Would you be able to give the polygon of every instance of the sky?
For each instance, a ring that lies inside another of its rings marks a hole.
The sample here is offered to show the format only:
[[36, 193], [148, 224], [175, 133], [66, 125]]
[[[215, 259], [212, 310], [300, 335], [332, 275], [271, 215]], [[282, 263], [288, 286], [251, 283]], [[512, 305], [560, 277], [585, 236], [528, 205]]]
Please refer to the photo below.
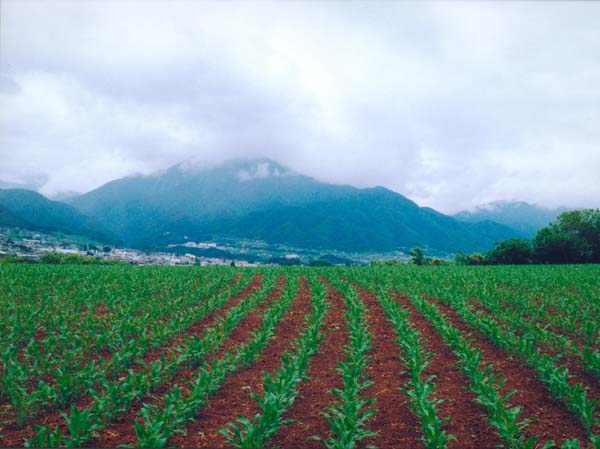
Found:
[[24, 185], [51, 196], [70, 191], [86, 192], [114, 179], [135, 174], [149, 174], [190, 158], [213, 164], [229, 159], [269, 157], [301, 173], [328, 182], [366, 187], [382, 185], [447, 214], [495, 200], [523, 200], [545, 206], [600, 207], [600, 2], [376, 2], [306, 1], [302, 2], [116, 1], [0, 0], [0, 185]]

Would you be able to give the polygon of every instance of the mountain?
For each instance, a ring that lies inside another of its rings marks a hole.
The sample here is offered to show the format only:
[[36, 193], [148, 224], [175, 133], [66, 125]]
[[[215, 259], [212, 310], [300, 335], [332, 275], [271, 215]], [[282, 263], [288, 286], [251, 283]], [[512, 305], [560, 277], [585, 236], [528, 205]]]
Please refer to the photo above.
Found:
[[152, 247], [186, 240], [202, 240], [217, 236], [255, 239], [307, 248], [322, 249], [336, 249], [354, 252], [367, 251], [388, 251], [417, 245], [443, 252], [486, 250], [495, 242], [516, 235], [513, 230], [493, 222], [465, 223], [428, 208], [422, 208], [407, 198], [382, 187], [359, 189], [350, 186], [326, 184], [294, 172], [268, 159], [231, 161], [215, 167], [203, 167], [190, 161], [149, 176], [134, 176], [113, 181], [93, 191], [75, 198], [72, 203], [80, 212], [91, 217], [132, 246]]
[[532, 237], [536, 234], [537, 230], [547, 225], [557, 217], [561, 213], [568, 209], [564, 208], [548, 209], [524, 202], [497, 201], [478, 206], [472, 211], [463, 211], [454, 215], [454, 218], [466, 222], [472, 223], [484, 220], [488, 220], [505, 225], [519, 232], [520, 235], [526, 237]]
[[30, 229], [47, 231], [51, 232], [58, 231], [70, 234], [83, 235], [110, 241], [114, 240], [103, 230], [101, 225], [94, 220], [84, 215], [72, 206], [56, 201], [51, 201], [39, 193], [23, 189], [0, 189], [0, 224], [5, 222], [7, 226], [16, 226]]
[[0, 204], [0, 226], [7, 227], [14, 227], [29, 228], [33, 226], [14, 214], [6, 207]]

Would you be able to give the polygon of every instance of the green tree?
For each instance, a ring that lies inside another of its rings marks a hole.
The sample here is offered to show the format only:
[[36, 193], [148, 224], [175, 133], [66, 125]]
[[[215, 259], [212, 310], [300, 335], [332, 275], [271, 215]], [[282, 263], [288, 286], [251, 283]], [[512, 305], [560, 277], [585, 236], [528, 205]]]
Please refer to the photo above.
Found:
[[63, 255], [57, 252], [45, 252], [41, 257], [40, 259], [42, 263], [53, 264], [59, 264], [63, 263]]
[[565, 212], [559, 215], [555, 221], [548, 226], [539, 230], [533, 241], [533, 246], [535, 258], [538, 262], [547, 263], [577, 263], [600, 262], [600, 209], [588, 209]]
[[482, 254], [478, 253], [474, 253], [470, 255], [469, 254], [468, 259], [469, 265], [484, 265], [485, 263], [485, 256]]
[[557, 226], [562, 230], [574, 238], [582, 240], [586, 245], [580, 244], [584, 252], [580, 255], [592, 262], [600, 262], [600, 209], [584, 209], [574, 211], [564, 212], [557, 217]]
[[454, 260], [455, 264], [460, 265], [469, 265], [469, 255], [468, 255], [464, 253], [460, 252], [455, 255]]
[[513, 238], [496, 244], [495, 248], [486, 254], [486, 262], [493, 264], [526, 264], [531, 263], [533, 257], [531, 244], [528, 240], [519, 238]]
[[426, 264], [426, 259], [423, 252], [421, 248], [417, 247], [415, 247], [409, 251], [409, 255], [411, 258], [411, 262], [417, 265], [422, 265]]

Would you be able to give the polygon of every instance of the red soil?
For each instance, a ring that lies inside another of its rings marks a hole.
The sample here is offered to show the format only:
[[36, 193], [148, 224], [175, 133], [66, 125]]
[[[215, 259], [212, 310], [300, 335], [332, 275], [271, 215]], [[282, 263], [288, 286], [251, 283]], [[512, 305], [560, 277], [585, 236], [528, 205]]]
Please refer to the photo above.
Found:
[[434, 396], [445, 401], [438, 406], [440, 418], [447, 417], [452, 419], [442, 426], [451, 434], [455, 436], [457, 440], [450, 441], [449, 448], [473, 449], [490, 449], [499, 447], [501, 440], [494, 432], [485, 419], [486, 412], [484, 408], [475, 402], [476, 395], [468, 390], [469, 380], [462, 373], [456, 365], [458, 359], [433, 327], [416, 309], [407, 297], [397, 294], [395, 300], [410, 312], [410, 321], [419, 331], [423, 342], [428, 351], [434, 354], [430, 364], [426, 369], [424, 375], [436, 375]]
[[[60, 412], [69, 413], [70, 407], [60, 410], [55, 410], [49, 413], [44, 414], [30, 420], [27, 427], [20, 429], [16, 428], [16, 423], [13, 416], [10, 420], [0, 422], [0, 447], [22, 447], [24, 439], [31, 439], [36, 433], [34, 425], [49, 425], [53, 427], [58, 426], [63, 434], [69, 433]], [[261, 285], [262, 281], [262, 274], [256, 274], [249, 284], [238, 294], [231, 298], [224, 307], [210, 314], [193, 325], [188, 329], [186, 334], [176, 337], [163, 347], [149, 352], [144, 358], [144, 362], [148, 364], [159, 359], [162, 354], [168, 355], [172, 346], [184, 340], [194, 334], [201, 334], [202, 330], [214, 322], [217, 317], [223, 316], [233, 307], [238, 304], [247, 297]], [[80, 409], [93, 405], [90, 399], [87, 395], [78, 399], [75, 404]], [[137, 366], [134, 371], [140, 371], [143, 367]]]
[[406, 368], [398, 356], [400, 349], [396, 342], [397, 338], [392, 324], [388, 321], [382, 308], [374, 294], [359, 287], [360, 298], [368, 308], [368, 321], [370, 330], [373, 336], [370, 362], [368, 372], [374, 384], [363, 392], [365, 396], [377, 398], [374, 406], [378, 411], [370, 420], [368, 426], [371, 431], [378, 432], [377, 436], [366, 439], [363, 444], [372, 444], [382, 449], [389, 448], [412, 448], [423, 447], [420, 437], [420, 426], [418, 418], [411, 412], [406, 394], [402, 390], [403, 386], [410, 376], [403, 372]]
[[494, 372], [502, 374], [506, 379], [502, 392], [507, 393], [512, 390], [516, 390], [516, 393], [511, 400], [511, 404], [522, 405], [521, 418], [534, 418], [527, 428], [528, 435], [538, 435], [540, 443], [552, 439], [560, 446], [567, 439], [577, 438], [584, 446], [589, 443], [585, 430], [573, 414], [561, 403], [555, 402], [541, 381], [536, 378], [535, 370], [512, 358], [499, 348], [489, 341], [461, 319], [455, 310], [438, 300], [434, 299], [427, 299], [438, 307], [446, 316], [447, 320], [464, 334], [470, 334], [469, 339], [482, 351], [482, 359], [485, 364], [493, 364]]
[[277, 325], [276, 333], [255, 364], [248, 368], [232, 375], [211, 399], [208, 405], [202, 409], [197, 417], [186, 429], [187, 435], [179, 435], [169, 441], [167, 446], [199, 448], [215, 448], [228, 447], [223, 435], [217, 433], [219, 429], [227, 428], [227, 423], [236, 420], [238, 416], [244, 416], [250, 419], [260, 411], [249, 393], [253, 392], [262, 395], [263, 391], [263, 372], [273, 373], [278, 369], [284, 352], [292, 347], [292, 344], [300, 334], [305, 325], [305, 316], [311, 312], [311, 293], [307, 280], [301, 277], [299, 291], [291, 307], [287, 312], [283, 320]]
[[[207, 357], [208, 365], [216, 357], [222, 357], [226, 351], [247, 339], [253, 330], [257, 329], [262, 321], [262, 312], [281, 296], [285, 281], [285, 276], [280, 276], [277, 280], [277, 285], [260, 305], [244, 318], [233, 331], [216, 356]], [[115, 422], [100, 431], [99, 437], [88, 443], [94, 447], [116, 447], [123, 444], [130, 444], [135, 445], [137, 441], [133, 425], [143, 404], [139, 403], [120, 416]], [[169, 382], [160, 385], [156, 392], [152, 394], [151, 398], [146, 398], [143, 402], [153, 405], [159, 405], [163, 403], [163, 397], [176, 384], [180, 386], [183, 394], [187, 394], [187, 383], [194, 379], [197, 374], [197, 368], [187, 368], [178, 371], [176, 378]]]
[[[589, 389], [588, 396], [591, 398], [600, 398], [600, 379], [596, 375], [585, 370], [581, 359], [572, 354], [567, 354], [559, 359], [558, 363], [566, 365], [571, 376], [569, 380], [569, 384], [580, 383]], [[492, 318], [501, 323], [508, 324], [506, 320], [499, 320], [492, 312], [479, 302], [476, 302], [472, 305], [474, 310], [482, 312], [486, 316]], [[542, 353], [554, 357], [560, 352], [557, 349], [552, 347], [549, 343], [545, 345], [541, 341], [538, 347]], [[572, 343], [581, 350], [583, 350], [583, 343], [571, 340]], [[554, 332], [560, 335], [565, 335], [568, 339], [570, 336], [560, 332]], [[521, 332], [514, 332], [518, 335], [521, 335]]]
[[341, 294], [333, 288], [328, 288], [329, 311], [324, 319], [323, 328], [326, 334], [319, 351], [313, 357], [308, 369], [309, 380], [301, 384], [300, 391], [292, 407], [283, 415], [283, 419], [290, 419], [294, 421], [282, 427], [274, 436], [271, 442], [273, 446], [289, 449], [300, 448], [323, 448], [322, 443], [308, 439], [312, 436], [318, 436], [325, 439], [329, 434], [330, 426], [320, 412], [335, 400], [330, 390], [342, 387], [340, 376], [336, 369], [343, 356], [342, 347], [347, 343], [347, 334], [344, 328], [344, 307]]

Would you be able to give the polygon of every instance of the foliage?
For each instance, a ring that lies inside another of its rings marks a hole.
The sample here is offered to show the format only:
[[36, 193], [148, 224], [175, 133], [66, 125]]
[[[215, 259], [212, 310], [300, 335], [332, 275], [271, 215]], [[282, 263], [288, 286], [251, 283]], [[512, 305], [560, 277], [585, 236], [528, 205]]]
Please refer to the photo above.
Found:
[[496, 244], [495, 248], [487, 253], [485, 257], [486, 262], [492, 264], [502, 264], [519, 265], [531, 263], [532, 259], [532, 250], [530, 242], [527, 239], [513, 238]]
[[459, 252], [455, 257], [455, 263], [461, 265], [502, 264], [555, 263], [565, 264], [582, 263], [600, 263], [600, 209], [585, 209], [561, 213], [550, 225], [540, 229], [532, 240], [513, 238], [495, 244], [495, 248], [486, 253], [485, 260], [481, 261], [481, 256], [477, 254], [467, 255]]
[[561, 213], [554, 222], [539, 231], [533, 241], [535, 256], [538, 262], [561, 263], [600, 263], [600, 209], [585, 209]]
[[427, 264], [427, 260], [422, 249], [418, 247], [414, 247], [409, 251], [409, 255], [411, 258], [411, 263], [415, 264], [416, 265], [425, 265]]
[[123, 265], [127, 262], [112, 260], [104, 260], [97, 257], [89, 256], [83, 256], [79, 254], [73, 253], [45, 252], [40, 259], [40, 263], [51, 264], [67, 264], [90, 265]]
[[[428, 369], [432, 356], [413, 320], [394, 292], [404, 292], [416, 310], [432, 325], [452, 351], [491, 427], [503, 441], [503, 447], [517, 449], [556, 447], [533, 433], [529, 425], [536, 417], [518, 401], [522, 395], [506, 390], [506, 381], [494, 364], [484, 362], [483, 354], [466, 329], [483, 336], [506, 355], [530, 367], [551, 398], [585, 427], [589, 440], [599, 448], [600, 402], [585, 385], [578, 366], [591, 380], [600, 378], [599, 266], [449, 266], [442, 268], [401, 264], [345, 268], [264, 268], [256, 269], [58, 265], [44, 264], [26, 265], [0, 264], [0, 394], [17, 428], [44, 422], [49, 411], [65, 421], [57, 426], [54, 419], [26, 431], [31, 437], [23, 443], [29, 447], [91, 447], [98, 432], [127, 414], [133, 406], [142, 407], [134, 423], [139, 447], [165, 446], [193, 420], [230, 375], [256, 362], [275, 334], [276, 329], [296, 297], [300, 276], [309, 278], [312, 308], [299, 337], [280, 361], [278, 369], [265, 374], [261, 391], [252, 393], [259, 413], [242, 417], [223, 431], [232, 446], [265, 448], [274, 432], [285, 431], [286, 414], [300, 393], [313, 354], [320, 350], [324, 317], [329, 306], [324, 277], [343, 295], [346, 311], [344, 324], [348, 334], [338, 366], [339, 383], [323, 412], [332, 432], [318, 436], [327, 447], [364, 447], [366, 438], [376, 444], [371, 418], [375, 412], [372, 381], [371, 339], [370, 321], [374, 316], [358, 293], [361, 286], [377, 294], [386, 317], [393, 326], [397, 355], [404, 365], [403, 390], [412, 413], [418, 420], [425, 448], [444, 448], [452, 442], [439, 406], [446, 398], [436, 390], [437, 379]], [[199, 334], [188, 332], [191, 326], [221, 308], [245, 288], [256, 273], [263, 276], [262, 284], [241, 301], [232, 304]], [[262, 318], [247, 339], [226, 352], [222, 348], [244, 318], [260, 309]], [[189, 383], [168, 388], [184, 369], [195, 374]], [[262, 308], [266, 297], [275, 287], [283, 289], [281, 297]], [[444, 312], [450, 308], [467, 326], [455, 326]], [[566, 440], [562, 449], [586, 447], [585, 442]], [[163, 354], [146, 364], [145, 355], [154, 350]], [[154, 405], [141, 405], [156, 394]], [[285, 274], [287, 285], [276, 279]]]

